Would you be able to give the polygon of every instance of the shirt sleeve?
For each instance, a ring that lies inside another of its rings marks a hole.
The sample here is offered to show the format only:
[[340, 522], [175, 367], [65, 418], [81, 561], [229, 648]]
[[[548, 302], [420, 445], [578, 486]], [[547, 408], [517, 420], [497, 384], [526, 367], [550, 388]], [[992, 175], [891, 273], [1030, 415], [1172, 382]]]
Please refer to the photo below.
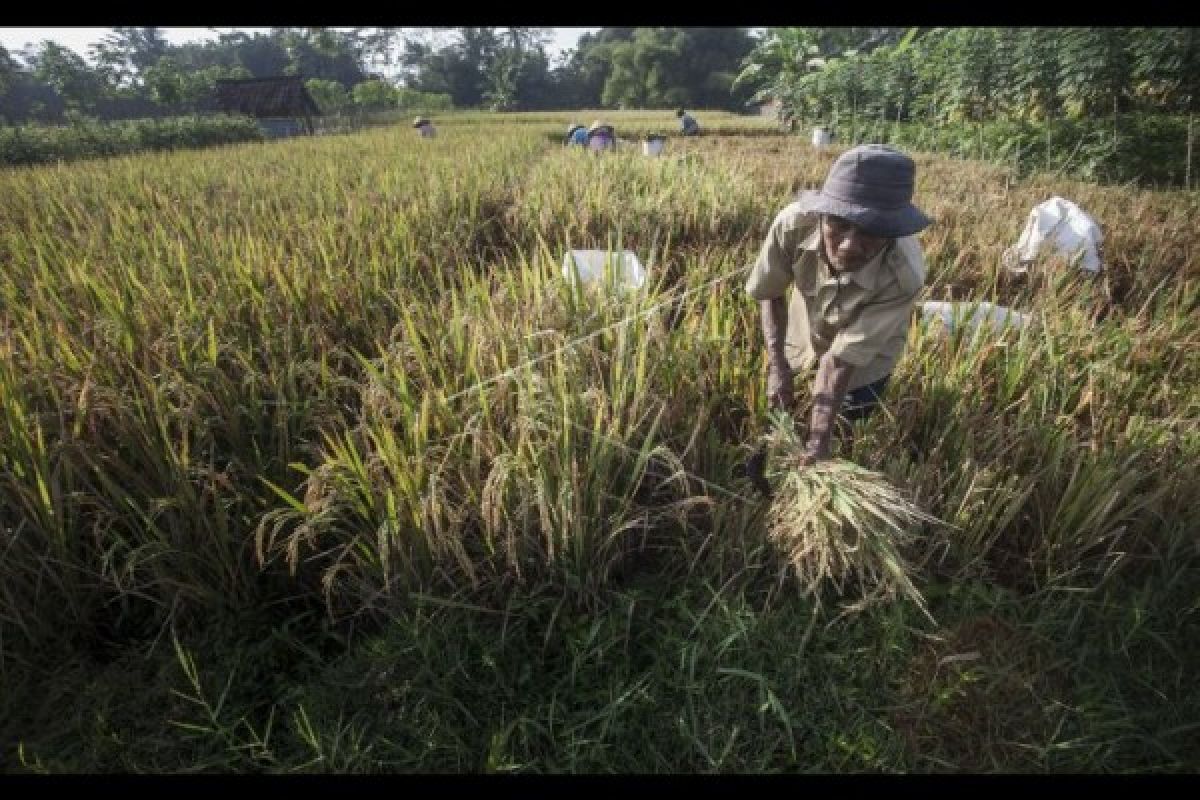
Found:
[[856, 367], [864, 367], [884, 351], [888, 344], [897, 338], [907, 337], [911, 313], [918, 293], [902, 292], [884, 301], [863, 306], [857, 316], [836, 335], [828, 350], [829, 354]]
[[785, 211], [777, 215], [762, 246], [745, 285], [747, 293], [755, 300], [770, 300], [784, 296], [793, 279], [791, 265], [794, 259], [795, 239], [795, 231], [790, 221], [789, 215]]

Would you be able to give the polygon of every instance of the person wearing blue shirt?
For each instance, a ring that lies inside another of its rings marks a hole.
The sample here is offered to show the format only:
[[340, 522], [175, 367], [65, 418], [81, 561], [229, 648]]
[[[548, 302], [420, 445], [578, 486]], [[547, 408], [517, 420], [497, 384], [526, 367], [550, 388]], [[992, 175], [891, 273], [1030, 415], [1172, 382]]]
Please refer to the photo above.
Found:
[[588, 131], [582, 124], [573, 123], [568, 128], [565, 144], [569, 146], [574, 145], [586, 147], [588, 143]]
[[700, 130], [697, 121], [683, 109], [677, 109], [676, 115], [680, 122], [681, 128], [681, 132], [683, 136], [694, 136], [699, 134]]

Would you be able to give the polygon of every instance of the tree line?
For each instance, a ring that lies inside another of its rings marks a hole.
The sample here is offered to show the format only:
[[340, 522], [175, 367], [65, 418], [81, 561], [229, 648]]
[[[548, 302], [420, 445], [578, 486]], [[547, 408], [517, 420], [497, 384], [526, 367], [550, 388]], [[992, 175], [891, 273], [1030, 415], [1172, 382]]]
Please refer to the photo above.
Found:
[[1101, 27], [829, 28], [769, 28], [747, 59], [736, 84], [755, 88], [757, 99], [776, 98], [785, 114], [836, 124], [859, 118], [947, 123], [1004, 119], [1045, 119], [1114, 116], [1127, 111], [1193, 113], [1200, 98], [1200, 35], [1197, 28]]
[[679, 106], [743, 110], [755, 90], [733, 85], [756, 40], [746, 28], [607, 27], [585, 36], [559, 60], [549, 56], [550, 29], [533, 27], [381, 28], [348, 29], [277, 27], [266, 33], [219, 33], [213, 40], [171, 44], [157, 27], [119, 27], [89, 48], [87, 58], [58, 43], [47, 40], [14, 53], [0, 46], [0, 121], [12, 124], [31, 122], [58, 123], [78, 115], [102, 119], [169, 116], [214, 110], [213, 89], [219, 79], [299, 75], [324, 111], [421, 107], [483, 108], [506, 111], [581, 108], [665, 108]]

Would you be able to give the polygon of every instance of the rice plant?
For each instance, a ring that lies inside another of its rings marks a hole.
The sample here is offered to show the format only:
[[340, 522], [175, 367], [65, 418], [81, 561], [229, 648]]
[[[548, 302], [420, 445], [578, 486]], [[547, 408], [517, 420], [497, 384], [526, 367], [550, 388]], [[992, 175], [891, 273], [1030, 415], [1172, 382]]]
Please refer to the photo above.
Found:
[[[607, 769], [947, 769], [980, 762], [1080, 770], [1102, 763], [1194, 766], [1188, 716], [1200, 713], [1181, 676], [1194, 666], [1200, 386], [1196, 194], [1104, 187], [918, 153], [918, 198], [937, 223], [921, 236], [929, 271], [924, 300], [983, 300], [1032, 314], [1036, 325], [1000, 336], [941, 335], [916, 320], [879, 414], [858, 428], [848, 460], [797, 469], [795, 432], [767, 418], [759, 314], [741, 284], [773, 216], [800, 189], [818, 186], [837, 151], [814, 151], [800, 136], [740, 135], [760, 121], [731, 117], [649, 159], [632, 147], [602, 156], [561, 147], [554, 140], [573, 114], [507, 115], [449, 114], [436, 140], [417, 140], [406, 127], [0, 171], [0, 680], [16, 688], [0, 700], [0, 747], [21, 763], [68, 769], [213, 765], [241, 769]], [[242, 698], [260, 697], [267, 674], [287, 675], [288, 690], [222, 707], [222, 721], [250, 719], [258, 732], [277, 707], [269, 760], [192, 751], [150, 731], [172, 698], [199, 696], [163, 643], [168, 629], [211, 675], [237, 675]], [[1001, 266], [1031, 207], [1055, 193], [1073, 198], [1105, 227], [1105, 272], [1091, 279], [1050, 258], [1019, 278]], [[1036, 660], [980, 664], [922, 683], [904, 670], [962, 656], [954, 630], [979, 614], [1004, 616], [1014, 631], [1039, 631]], [[964, 716], [955, 702], [994, 702], [955, 683], [982, 674], [1008, 689], [1054, 648], [1086, 681], [1039, 683], [1020, 724], [994, 725], [1005, 709]], [[561, 278], [566, 248], [633, 248], [650, 278], [638, 293], [583, 292]], [[381, 683], [352, 708], [354, 676], [331, 678], [333, 652], [374, 669], [373, 637], [411, 679]], [[318, 627], [306, 627], [277, 670], [246, 671], [262, 628], [288, 631], [317, 617], [339, 635], [325, 650]], [[769, 503], [735, 469], [762, 435], [772, 436]], [[885, 722], [878, 708], [937, 709], [908, 728]], [[657, 113], [611, 114], [619, 132], [657, 125]], [[904, 730], [939, 747], [928, 759], [904, 743]]]
[[921, 510], [882, 475], [843, 460], [825, 461], [806, 466], [800, 460], [805, 443], [797, 434], [789, 414], [776, 415], [768, 461], [768, 482], [772, 484], [772, 494], [766, 522], [769, 539], [782, 549], [803, 590], [819, 600], [828, 588], [834, 588], [837, 596], [851, 600], [845, 605], [857, 611], [872, 602], [899, 595], [916, 604], [928, 617], [927, 606], [913, 579], [917, 572], [908, 555], [922, 536], [922, 525], [938, 524], [938, 520]]

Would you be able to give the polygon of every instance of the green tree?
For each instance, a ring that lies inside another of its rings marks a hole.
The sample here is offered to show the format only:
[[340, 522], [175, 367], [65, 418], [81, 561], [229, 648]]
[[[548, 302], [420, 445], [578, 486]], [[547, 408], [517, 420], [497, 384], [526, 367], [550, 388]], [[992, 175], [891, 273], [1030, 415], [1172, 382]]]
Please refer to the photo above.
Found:
[[446, 111], [454, 109], [449, 94], [434, 94], [422, 92], [405, 87], [401, 87], [396, 90], [397, 107], [406, 110], [431, 111]]
[[90, 115], [101, 96], [105, 93], [106, 86], [100, 73], [90, 68], [86, 61], [72, 50], [50, 40], [46, 40], [27, 57], [33, 78], [52, 87], [61, 98], [67, 110]]
[[[583, 34], [574, 49], [567, 53], [563, 65], [556, 71], [557, 88], [563, 104], [567, 107], [595, 108], [601, 106], [604, 87], [612, 70], [612, 48], [623, 39], [612, 39], [611, 29], [603, 29], [596, 34]], [[620, 29], [628, 32], [631, 39], [633, 29]]]
[[283, 31], [269, 35], [257, 33], [252, 36], [238, 33], [222, 36], [222, 44], [231, 50], [237, 63], [249, 71], [251, 77], [270, 77], [283, 75], [291, 62], [290, 55], [281, 40], [283, 35]]
[[666, 105], [665, 92], [669, 89], [675, 61], [679, 58], [680, 42], [666, 29], [642, 28], [636, 31], [632, 40], [613, 45], [611, 49], [612, 69], [605, 84], [601, 99], [603, 105], [622, 108], [659, 107]]
[[288, 57], [288, 63], [282, 72], [303, 77], [337, 81], [344, 87], [350, 87], [368, 78], [362, 67], [363, 55], [361, 43], [353, 33], [337, 31], [329, 28], [293, 28], [284, 30], [276, 35]]
[[107, 71], [116, 87], [140, 86], [145, 72], [169, 52], [170, 46], [158, 27], [114, 27], [112, 33], [90, 47], [90, 52], [98, 68]]
[[750, 89], [735, 85], [740, 63], [752, 50], [754, 42], [745, 29], [679, 28], [637, 28], [629, 40], [612, 43], [608, 49], [611, 66], [601, 97], [601, 103], [608, 106], [661, 108], [676, 106], [741, 108], [750, 95]]
[[420, 56], [420, 61], [414, 67], [415, 76], [409, 81], [409, 86], [420, 91], [450, 94], [455, 105], [459, 107], [477, 107], [482, 104], [490, 82], [489, 73], [501, 44], [494, 28], [464, 27], [453, 30], [454, 41], [450, 45], [438, 48], [434, 43], [416, 43], [410, 51], [410, 56]]
[[218, 79], [239, 79], [252, 77], [247, 69], [241, 65], [229, 66], [215, 65], [197, 69], [185, 68], [176, 61], [175, 57], [170, 55], [162, 58], [153, 66], [145, 70], [145, 84], [155, 102], [175, 113], [187, 113], [210, 107]]
[[956, 29], [948, 36], [955, 55], [955, 67], [950, 80], [950, 100], [953, 108], [959, 118], [976, 121], [992, 118], [998, 106], [999, 94], [1003, 85], [1003, 68], [999, 60], [997, 48], [997, 30], [993, 28], [971, 27]]
[[[757, 90], [752, 97], [757, 101], [775, 97], [789, 113], [820, 118], [834, 117], [843, 109], [855, 109], [865, 98], [861, 75], [865, 71], [877, 74], [879, 65], [875, 61], [866, 66], [859, 60], [861, 56], [899, 41], [906, 29], [885, 27], [855, 27], [833, 28], [811, 27], [779, 27], [769, 29], [744, 58], [734, 86], [746, 86]], [[873, 87], [875, 91], [886, 93], [883, 87]]]
[[546, 28], [508, 27], [503, 29], [499, 42], [492, 52], [483, 99], [486, 105], [492, 109], [505, 111], [529, 108], [538, 103], [539, 90], [544, 91], [548, 81], [548, 67], [544, 48], [549, 40], [549, 32]]
[[1102, 114], [1110, 110], [1115, 116], [1130, 95], [1133, 71], [1133, 61], [1130, 48], [1131, 32], [1128, 28], [1081, 28], [1064, 28], [1060, 40], [1064, 93], [1075, 116]]
[[351, 96], [341, 84], [336, 81], [313, 78], [305, 82], [306, 88], [323, 113], [327, 114], [338, 113], [346, 109], [351, 104]]
[[396, 90], [387, 81], [376, 79], [361, 82], [353, 87], [351, 94], [354, 104], [364, 110], [384, 110], [396, 107], [397, 101]]
[[20, 65], [3, 45], [0, 45], [0, 96], [6, 94], [17, 82], [21, 74]]
[[1023, 28], [1017, 33], [1012, 80], [1014, 108], [1018, 116], [1055, 117], [1061, 112], [1061, 100], [1060, 89], [1061, 81], [1058, 45], [1062, 32], [1052, 27]]
[[1133, 54], [1133, 79], [1138, 82], [1137, 91], [1152, 108], [1194, 112], [1200, 109], [1200, 29], [1175, 27], [1171, 28], [1141, 28], [1133, 30], [1130, 43]]
[[881, 60], [883, 103], [883, 112], [890, 119], [908, 119], [917, 105], [918, 91], [917, 58], [915, 49], [908, 46], [877, 49], [872, 55]]

